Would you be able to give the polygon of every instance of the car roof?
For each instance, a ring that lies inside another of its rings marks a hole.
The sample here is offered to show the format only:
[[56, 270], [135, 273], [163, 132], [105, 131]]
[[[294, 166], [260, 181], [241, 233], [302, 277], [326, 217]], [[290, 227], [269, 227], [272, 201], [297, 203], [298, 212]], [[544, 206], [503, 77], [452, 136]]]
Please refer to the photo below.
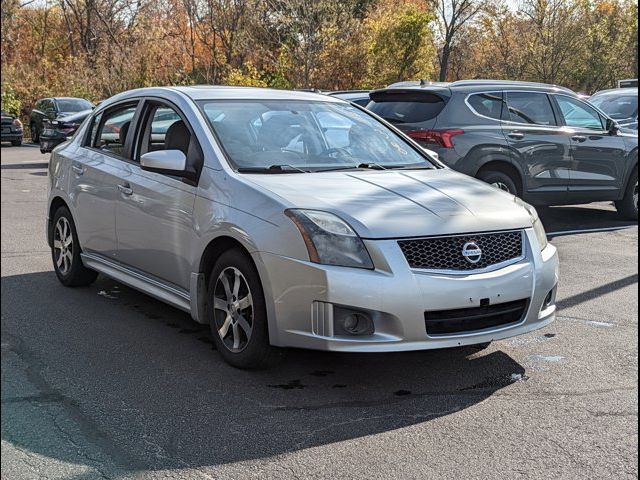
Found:
[[369, 94], [371, 93], [367, 90], [360, 91], [345, 91], [331, 92], [326, 95], [347, 100], [358, 99], [370, 98]]
[[118, 94], [103, 102], [99, 107], [110, 105], [116, 102], [132, 98], [148, 96], [157, 96], [169, 93], [179, 92], [194, 101], [209, 100], [291, 100], [335, 102], [341, 102], [345, 100], [313, 92], [284, 90], [253, 87], [199, 85], [195, 86], [149, 87], [131, 90]]
[[565, 87], [556, 85], [533, 82], [529, 82], [505, 80], [474, 79], [476, 80], [463, 80], [451, 82], [441, 82], [417, 81], [401, 82], [393, 84], [383, 90], [392, 90], [399, 89], [412, 90], [445, 91], [454, 92], [459, 91], [469, 93], [494, 89], [537, 90], [552, 92], [564, 92], [575, 96], [575, 92]]
[[605, 90], [598, 91], [592, 96], [609, 95], [613, 96], [620, 95], [634, 95], [632, 94], [638, 95], [638, 88], [634, 87], [630, 87], [628, 88], [617, 88]]

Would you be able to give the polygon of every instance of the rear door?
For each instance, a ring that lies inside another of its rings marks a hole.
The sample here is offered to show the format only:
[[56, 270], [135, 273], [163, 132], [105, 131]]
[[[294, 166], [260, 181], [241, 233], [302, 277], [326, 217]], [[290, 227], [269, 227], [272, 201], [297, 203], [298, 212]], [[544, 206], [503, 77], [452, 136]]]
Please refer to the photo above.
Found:
[[569, 193], [572, 202], [607, 200], [613, 200], [618, 198], [618, 193], [624, 186], [625, 171], [626, 167], [625, 156], [626, 147], [622, 137], [610, 134], [606, 129], [606, 119], [590, 105], [576, 98], [566, 95], [556, 94], [554, 98], [562, 115], [562, 121], [570, 133], [571, 143], [571, 177]]
[[503, 112], [503, 130], [512, 153], [514, 161], [518, 163], [524, 173], [524, 180], [527, 197], [539, 197], [541, 203], [562, 203], [566, 201], [570, 177], [571, 158], [569, 134], [560, 127], [549, 96], [544, 92], [511, 91], [505, 92], [506, 108]]
[[[195, 200], [197, 174], [201, 167], [202, 155], [200, 147], [190, 126], [178, 108], [164, 101], [146, 100], [135, 141], [133, 161], [126, 164], [126, 172], [118, 186], [116, 214], [116, 227], [118, 242], [118, 259], [126, 266], [186, 290], [189, 288], [192, 252], [196, 241], [193, 216]], [[191, 180], [160, 173], [145, 171], [139, 165], [140, 156], [150, 151], [180, 149], [187, 157], [188, 170], [194, 175]]]
[[74, 211], [78, 235], [84, 252], [111, 258], [116, 258], [117, 245], [115, 225], [116, 191], [121, 172], [121, 167], [127, 160], [128, 152], [126, 144], [129, 133], [127, 126], [133, 121], [137, 111], [138, 101], [129, 101], [109, 108], [93, 117], [89, 133], [83, 146], [74, 152], [71, 157], [71, 196], [75, 207]]

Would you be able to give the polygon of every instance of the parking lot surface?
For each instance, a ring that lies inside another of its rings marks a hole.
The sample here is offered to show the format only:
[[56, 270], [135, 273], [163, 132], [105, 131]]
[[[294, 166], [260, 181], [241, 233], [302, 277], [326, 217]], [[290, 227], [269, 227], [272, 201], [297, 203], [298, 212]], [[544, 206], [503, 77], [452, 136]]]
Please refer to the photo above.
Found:
[[[32, 147], [2, 148], [2, 479], [181, 479], [308, 478], [427, 479], [431, 478], [514, 479], [638, 478], [638, 227], [620, 221], [610, 205], [552, 208], [542, 214], [562, 259], [559, 320], [542, 331], [497, 343], [481, 353], [473, 349], [369, 355], [290, 351], [284, 364], [268, 371], [249, 372], [232, 369], [214, 352], [208, 333], [181, 312], [104, 277], [88, 288], [68, 289], [57, 283], [45, 239], [46, 170], [48, 157]], [[617, 230], [576, 234], [573, 230], [624, 228]]]

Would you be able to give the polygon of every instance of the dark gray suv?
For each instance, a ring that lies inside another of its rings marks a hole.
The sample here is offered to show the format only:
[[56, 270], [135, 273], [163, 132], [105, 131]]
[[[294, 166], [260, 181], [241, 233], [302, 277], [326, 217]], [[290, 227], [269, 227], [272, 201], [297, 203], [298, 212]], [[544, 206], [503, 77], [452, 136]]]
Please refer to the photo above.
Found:
[[459, 171], [483, 180], [539, 206], [588, 203], [598, 201], [614, 201], [622, 216], [638, 219], [638, 133], [621, 131], [617, 123], [595, 107], [581, 100], [570, 90], [550, 85], [518, 82], [474, 80], [449, 83], [410, 82], [371, 92], [369, 109], [394, 125], [423, 146], [437, 152], [441, 161]]

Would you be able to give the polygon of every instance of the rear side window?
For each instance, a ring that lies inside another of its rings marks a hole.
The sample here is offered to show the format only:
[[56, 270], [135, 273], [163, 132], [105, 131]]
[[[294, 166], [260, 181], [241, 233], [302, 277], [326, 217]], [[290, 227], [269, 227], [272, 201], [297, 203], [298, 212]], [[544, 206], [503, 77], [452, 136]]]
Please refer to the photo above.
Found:
[[555, 115], [549, 97], [543, 93], [519, 92], [506, 92], [508, 108], [508, 112], [505, 119], [516, 123], [546, 126], [557, 126]]
[[114, 109], [103, 114], [95, 134], [93, 146], [94, 148], [119, 156], [124, 156], [124, 149], [125, 141], [129, 132], [132, 120], [136, 111], [137, 105], [131, 105]]
[[481, 93], [470, 95], [467, 100], [469, 105], [474, 111], [477, 114], [486, 117], [498, 120], [502, 119], [503, 101], [502, 93], [494, 93]]
[[445, 101], [439, 96], [435, 94], [424, 92], [411, 93], [409, 92], [390, 93], [376, 94], [367, 108], [384, 119], [392, 123], [400, 124], [409, 123], [420, 123], [431, 120], [437, 117], [443, 109], [445, 105]]

